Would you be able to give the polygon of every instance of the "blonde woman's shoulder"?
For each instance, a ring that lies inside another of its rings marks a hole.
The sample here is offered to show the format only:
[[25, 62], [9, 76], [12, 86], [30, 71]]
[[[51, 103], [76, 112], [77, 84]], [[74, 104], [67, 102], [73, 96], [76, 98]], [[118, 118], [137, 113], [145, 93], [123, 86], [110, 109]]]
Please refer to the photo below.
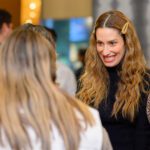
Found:
[[81, 134], [81, 138], [80, 149], [78, 150], [100, 150], [102, 149], [103, 137], [103, 131], [101, 122], [98, 111], [92, 108], [88, 107], [89, 111], [91, 112], [93, 117], [94, 117], [95, 123], [93, 126], [87, 125], [87, 129]]
[[113, 150], [111, 142], [109, 138], [109, 136], [105, 128], [103, 128], [103, 141], [102, 150]]
[[94, 109], [89, 107], [89, 108], [93, 115], [97, 125], [100, 124], [101, 128], [101, 133], [102, 131], [101, 136], [102, 134], [101, 141], [102, 143], [101, 150], [113, 150], [111, 142], [108, 134], [105, 128], [102, 126], [100, 118], [99, 113], [98, 111]]

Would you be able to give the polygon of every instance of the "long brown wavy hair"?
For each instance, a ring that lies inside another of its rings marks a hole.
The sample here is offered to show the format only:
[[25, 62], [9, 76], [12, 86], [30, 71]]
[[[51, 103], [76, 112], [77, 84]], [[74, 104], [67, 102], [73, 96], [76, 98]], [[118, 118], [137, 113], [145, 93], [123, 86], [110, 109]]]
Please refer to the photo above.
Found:
[[31, 148], [32, 149], [29, 136], [26, 129], [29, 126], [33, 128], [37, 136], [40, 140], [42, 144], [42, 150], [49, 150], [51, 146], [52, 124], [56, 126], [64, 142], [66, 150], [77, 150], [79, 146], [80, 142], [80, 133], [84, 130], [80, 123], [78, 118], [75, 111], [78, 111], [82, 115], [86, 125], [88, 124], [92, 126], [94, 123], [93, 117], [85, 105], [61, 92], [54, 83], [51, 78], [51, 72], [52, 68], [55, 68], [55, 64], [56, 56], [51, 43], [39, 34], [34, 32], [34, 31], [22, 29], [16, 29], [6, 41], [0, 49], [0, 144], [3, 144], [2, 131], [4, 131], [10, 147], [15, 150], [27, 149]]
[[77, 93], [77, 97], [85, 103], [94, 105], [97, 108], [102, 101], [107, 99], [109, 84], [109, 77], [106, 68], [99, 57], [97, 53], [96, 46], [96, 30], [99, 28], [114, 28], [118, 30], [124, 40], [126, 51], [124, 59], [122, 63], [120, 71], [118, 71], [119, 77], [120, 75], [120, 80], [118, 84], [118, 88], [115, 96], [116, 100], [113, 106], [112, 115], [117, 116], [120, 111], [124, 117], [128, 118], [132, 121], [135, 117], [139, 107], [141, 92], [145, 92], [148, 93], [149, 91], [145, 91], [144, 84], [148, 84], [144, 78], [145, 74], [149, 75], [147, 71], [146, 62], [142, 52], [141, 46], [137, 35], [134, 27], [131, 21], [121, 12], [116, 10], [112, 10], [104, 13], [99, 16], [95, 24], [94, 29], [91, 35], [89, 47], [88, 47], [85, 60], [86, 64], [85, 65], [85, 70], [84, 74], [80, 77], [80, 83], [81, 83], [79, 92]]

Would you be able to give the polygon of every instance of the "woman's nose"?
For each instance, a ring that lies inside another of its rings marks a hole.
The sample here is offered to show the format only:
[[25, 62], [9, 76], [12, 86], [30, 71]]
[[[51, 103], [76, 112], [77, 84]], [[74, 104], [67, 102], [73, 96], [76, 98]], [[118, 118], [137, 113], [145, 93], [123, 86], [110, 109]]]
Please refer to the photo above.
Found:
[[110, 53], [109, 49], [110, 48], [106, 45], [103, 46], [102, 54], [104, 55], [108, 55]]

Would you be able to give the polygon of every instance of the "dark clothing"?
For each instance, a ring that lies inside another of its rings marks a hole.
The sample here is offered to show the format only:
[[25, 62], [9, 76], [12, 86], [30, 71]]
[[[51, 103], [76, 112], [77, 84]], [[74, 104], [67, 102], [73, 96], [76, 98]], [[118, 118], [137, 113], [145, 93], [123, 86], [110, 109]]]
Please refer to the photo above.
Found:
[[75, 71], [76, 80], [78, 81], [80, 78], [83, 72], [84, 67], [83, 66], [79, 68]]
[[111, 116], [111, 114], [114, 102], [115, 102], [115, 94], [117, 90], [117, 86], [119, 79], [118, 75], [117, 74], [117, 69], [115, 68], [109, 68], [108, 70], [110, 79], [110, 83], [109, 92], [107, 100], [100, 104], [99, 109], [100, 114], [103, 126], [105, 127], [110, 137], [111, 142], [114, 150], [150, 150], [150, 125], [147, 118], [146, 111], [147, 96], [144, 94], [141, 95], [141, 101], [139, 110], [136, 117], [134, 121], [132, 123], [130, 120], [123, 118], [121, 114], [118, 115], [117, 118]]
[[84, 68], [83, 66], [79, 68], [75, 71], [75, 74], [77, 82], [77, 89], [76, 94], [80, 89], [80, 80], [79, 80], [82, 74], [83, 74]]

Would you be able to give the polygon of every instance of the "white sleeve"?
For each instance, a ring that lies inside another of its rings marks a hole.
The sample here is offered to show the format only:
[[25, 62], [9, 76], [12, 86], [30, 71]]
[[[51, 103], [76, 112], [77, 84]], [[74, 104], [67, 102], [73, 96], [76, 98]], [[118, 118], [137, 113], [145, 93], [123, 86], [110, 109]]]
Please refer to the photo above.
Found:
[[109, 136], [105, 128], [103, 128], [103, 141], [102, 150], [113, 150], [112, 145], [110, 141]]
[[78, 150], [100, 150], [102, 149], [103, 137], [103, 131], [101, 122], [98, 111], [94, 109], [90, 108], [89, 108], [91, 112], [92, 113], [95, 120], [95, 124], [91, 127], [92, 126], [88, 126], [86, 131], [81, 135], [81, 142], [80, 149]]

